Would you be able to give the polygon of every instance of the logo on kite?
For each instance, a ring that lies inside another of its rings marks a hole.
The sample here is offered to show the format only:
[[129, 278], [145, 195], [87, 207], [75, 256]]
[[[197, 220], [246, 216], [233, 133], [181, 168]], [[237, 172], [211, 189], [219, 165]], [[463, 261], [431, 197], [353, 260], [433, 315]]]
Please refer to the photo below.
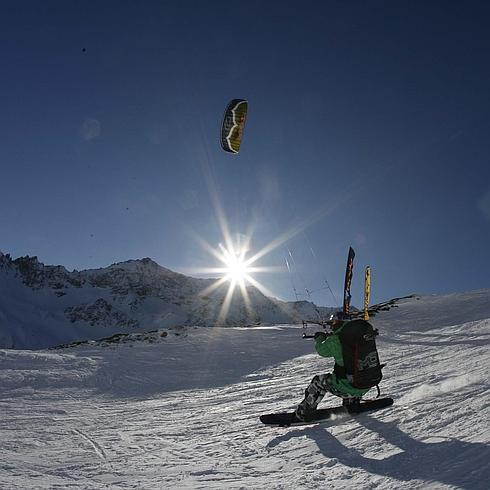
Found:
[[242, 99], [233, 99], [228, 105], [225, 112], [222, 126], [221, 137], [221, 145], [224, 150], [231, 153], [238, 153], [240, 148], [248, 107], [247, 101]]

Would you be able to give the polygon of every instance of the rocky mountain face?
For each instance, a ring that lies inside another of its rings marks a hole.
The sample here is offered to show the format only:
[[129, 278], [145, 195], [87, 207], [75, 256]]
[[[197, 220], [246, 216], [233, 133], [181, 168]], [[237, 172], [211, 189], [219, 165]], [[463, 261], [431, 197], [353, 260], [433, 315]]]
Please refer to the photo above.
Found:
[[26, 256], [15, 259], [0, 252], [0, 348], [40, 348], [71, 341], [98, 338], [120, 332], [133, 332], [165, 327], [184, 325], [208, 326], [220, 324], [224, 326], [259, 324], [294, 323], [306, 319], [316, 319], [329, 316], [330, 308], [320, 308], [309, 302], [285, 302], [265, 296], [257, 289], [251, 286], [246, 289], [250, 305], [245, 304], [238, 287], [232, 297], [226, 317], [220, 316], [228, 288], [227, 284], [205, 295], [205, 291], [216, 280], [193, 278], [164, 268], [148, 258], [117, 263], [105, 268], [81, 271], [68, 271], [65, 267], [45, 265], [33, 257]]

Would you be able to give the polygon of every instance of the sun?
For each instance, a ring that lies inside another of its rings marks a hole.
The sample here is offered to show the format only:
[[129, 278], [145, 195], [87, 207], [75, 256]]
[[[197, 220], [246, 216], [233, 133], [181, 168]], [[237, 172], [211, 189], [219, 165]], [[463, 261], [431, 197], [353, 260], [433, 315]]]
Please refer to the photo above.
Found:
[[216, 249], [202, 239], [198, 237], [198, 239], [205, 248], [221, 263], [221, 267], [203, 268], [199, 272], [212, 273], [216, 273], [221, 276], [199, 294], [202, 296], [207, 296], [228, 282], [227, 288], [216, 322], [217, 325], [222, 325], [226, 323], [226, 319], [236, 290], [240, 292], [249, 318], [256, 318], [249, 295], [248, 287], [252, 286], [266, 296], [270, 296], [274, 295], [258, 281], [252, 276], [256, 273], [266, 272], [270, 271], [270, 267], [261, 267], [257, 266], [256, 262], [260, 256], [256, 254], [249, 258], [245, 258], [249, 251], [250, 237], [243, 240], [232, 240], [231, 235], [227, 233], [225, 234], [225, 245], [221, 242]]
[[232, 257], [226, 260], [226, 269], [227, 275], [229, 279], [237, 281], [241, 281], [245, 279], [248, 272], [247, 264], [238, 257]]
[[236, 252], [233, 250], [228, 250], [221, 246], [221, 248], [223, 255], [221, 259], [224, 265], [224, 271], [226, 279], [236, 282], [242, 283], [249, 278], [249, 273], [253, 271], [249, 266], [248, 262], [245, 259], [245, 255], [244, 251], [240, 252]]

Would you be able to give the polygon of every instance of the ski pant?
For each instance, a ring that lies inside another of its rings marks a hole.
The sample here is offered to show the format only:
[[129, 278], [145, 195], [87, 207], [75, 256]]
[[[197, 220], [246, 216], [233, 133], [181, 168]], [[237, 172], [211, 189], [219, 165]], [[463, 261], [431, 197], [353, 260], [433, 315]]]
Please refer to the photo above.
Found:
[[338, 391], [331, 383], [332, 374], [324, 374], [322, 375], [317, 375], [314, 377], [305, 391], [305, 397], [301, 403], [298, 406], [296, 410], [296, 414], [299, 418], [303, 419], [316, 410], [318, 404], [321, 402], [327, 391], [346, 400], [358, 401], [361, 397], [357, 397]]

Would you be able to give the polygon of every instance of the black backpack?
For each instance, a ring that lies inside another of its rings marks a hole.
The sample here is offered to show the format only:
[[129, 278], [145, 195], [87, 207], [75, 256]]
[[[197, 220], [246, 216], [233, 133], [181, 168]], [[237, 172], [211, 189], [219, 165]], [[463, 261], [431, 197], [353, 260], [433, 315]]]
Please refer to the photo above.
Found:
[[380, 363], [375, 341], [375, 338], [378, 334], [378, 330], [373, 328], [370, 323], [362, 319], [357, 319], [348, 322], [343, 326], [337, 334], [341, 343], [344, 366], [335, 365], [334, 372], [338, 378], [345, 378], [353, 387], [361, 389], [371, 388], [378, 385], [382, 378], [382, 374], [381, 370], [383, 366]]

